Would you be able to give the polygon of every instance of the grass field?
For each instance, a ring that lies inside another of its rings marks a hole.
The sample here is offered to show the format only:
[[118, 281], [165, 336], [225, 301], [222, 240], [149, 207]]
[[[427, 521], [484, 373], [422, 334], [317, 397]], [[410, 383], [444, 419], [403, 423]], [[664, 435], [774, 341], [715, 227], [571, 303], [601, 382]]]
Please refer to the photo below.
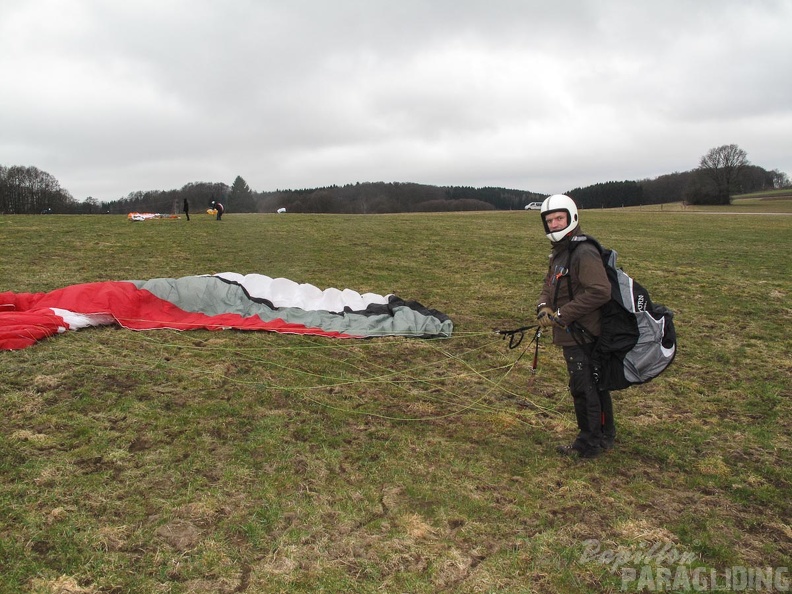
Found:
[[[615, 394], [618, 446], [601, 459], [583, 462], [557, 457], [553, 447], [574, 437], [573, 415], [560, 351], [542, 339], [537, 373], [531, 373], [527, 343], [512, 351], [493, 331], [530, 324], [549, 249], [536, 212], [355, 216], [227, 214], [220, 223], [207, 216], [133, 223], [116, 216], [0, 216], [0, 291], [38, 292], [82, 282], [180, 276], [227, 271], [263, 273], [318, 285], [395, 294], [447, 313], [456, 324], [450, 340], [381, 339], [354, 341], [242, 332], [134, 332], [110, 327], [71, 332], [0, 357], [0, 592], [218, 593], [247, 592], [621, 592], [623, 570], [702, 569], [723, 579], [731, 567], [783, 569], [792, 566], [792, 338], [791, 217], [768, 215], [763, 203], [723, 207], [736, 215], [640, 210], [582, 212], [583, 229], [620, 253], [620, 264], [675, 313], [680, 351], [671, 369], [651, 383]], [[625, 581], [626, 591], [657, 588], [658, 583]], [[774, 209], [789, 212], [789, 202], [774, 200]]]

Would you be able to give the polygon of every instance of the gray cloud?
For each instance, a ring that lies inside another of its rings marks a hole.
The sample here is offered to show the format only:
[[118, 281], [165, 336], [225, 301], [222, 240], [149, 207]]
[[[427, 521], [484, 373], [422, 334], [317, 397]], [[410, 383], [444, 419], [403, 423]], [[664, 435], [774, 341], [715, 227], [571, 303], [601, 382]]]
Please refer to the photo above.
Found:
[[737, 142], [755, 164], [792, 173], [792, 82], [786, 74], [792, 64], [792, 44], [786, 30], [792, 19], [792, 3], [720, 1], [646, 3], [612, 0], [603, 2], [463, 1], [297, 0], [290, 2], [169, 0], [110, 3], [97, 0], [31, 1], [23, 3], [0, 0], [0, 105], [0, 165], [34, 165], [54, 175], [77, 198], [117, 199], [135, 190], [175, 188], [192, 181], [231, 181], [240, 174], [256, 191], [369, 181], [409, 181], [447, 185], [496, 185], [551, 193], [602, 181], [643, 178], [693, 168], [708, 148]]

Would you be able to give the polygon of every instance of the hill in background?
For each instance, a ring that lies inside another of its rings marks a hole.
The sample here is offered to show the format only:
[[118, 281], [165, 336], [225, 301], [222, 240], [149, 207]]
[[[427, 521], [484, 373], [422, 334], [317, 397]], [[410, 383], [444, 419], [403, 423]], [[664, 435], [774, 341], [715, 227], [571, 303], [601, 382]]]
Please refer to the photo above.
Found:
[[[360, 182], [340, 186], [255, 192], [239, 175], [231, 186], [221, 182], [191, 182], [179, 189], [131, 192], [127, 197], [104, 203], [90, 197], [79, 203], [50, 175], [33, 167], [0, 167], [0, 214], [74, 213], [83, 214], [125, 214], [133, 212], [180, 213], [186, 199], [195, 212], [209, 207], [212, 201], [221, 201], [229, 212], [265, 213], [285, 209], [289, 212], [362, 214], [499, 210], [521, 210], [529, 203], [542, 200], [546, 195], [535, 191], [497, 187], [438, 186], [406, 182]], [[696, 171], [686, 171], [638, 181], [615, 181], [567, 190], [581, 208], [606, 208], [658, 204], [685, 201], [689, 192], [696, 186]], [[757, 166], [748, 166], [741, 174], [738, 190], [743, 193], [767, 190], [775, 187], [774, 173]]]
[[[339, 186], [254, 192], [240, 176], [231, 185], [202, 183], [189, 184], [178, 190], [129, 194], [127, 199], [101, 204], [101, 212], [124, 214], [134, 210], [160, 212], [179, 212], [186, 198], [195, 209], [207, 208], [213, 199], [221, 201], [229, 212], [272, 212], [285, 208], [287, 212], [314, 213], [377, 214], [381, 213], [501, 210], [521, 210], [530, 202], [543, 200], [547, 195], [533, 191], [498, 187], [438, 186], [406, 182], [360, 182]], [[695, 171], [686, 171], [638, 181], [615, 181], [567, 190], [581, 208], [608, 208], [669, 203], [684, 201], [689, 187], [694, 183]], [[752, 192], [774, 188], [773, 173], [756, 166], [749, 166], [742, 174], [740, 192]]]

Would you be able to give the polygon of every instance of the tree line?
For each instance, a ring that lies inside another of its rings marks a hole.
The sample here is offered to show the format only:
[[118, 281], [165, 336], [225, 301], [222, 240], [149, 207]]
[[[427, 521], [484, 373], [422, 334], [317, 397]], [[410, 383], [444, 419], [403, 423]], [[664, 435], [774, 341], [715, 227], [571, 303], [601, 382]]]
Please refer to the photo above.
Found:
[[789, 176], [778, 170], [769, 171], [749, 163], [746, 152], [734, 144], [712, 148], [700, 159], [699, 166], [694, 170], [663, 175], [653, 179], [600, 183], [583, 188], [577, 188], [568, 192], [581, 208], [605, 208], [678, 202], [693, 204], [730, 204], [733, 195], [790, 187]]
[[[358, 182], [351, 184], [314, 189], [292, 190], [277, 190], [273, 192], [264, 192], [256, 195], [257, 212], [272, 212], [284, 207], [288, 212], [307, 213], [346, 213], [379, 214], [403, 212], [427, 212], [522, 209], [527, 202], [540, 199], [543, 195], [522, 190], [499, 188], [445, 187], [414, 183], [390, 182]], [[234, 210], [233, 201], [230, 206]]]
[[62, 188], [54, 176], [35, 167], [15, 166], [8, 167], [0, 165], [0, 213], [15, 214], [23, 214], [57, 212], [76, 212], [79, 208], [79, 204], [68, 191]]
[[[0, 213], [11, 214], [59, 213], [74, 214], [127, 214], [131, 212], [180, 213], [186, 201], [194, 212], [209, 207], [213, 201], [220, 201], [229, 212], [274, 212], [280, 209], [298, 213], [323, 213], [378, 214], [402, 212], [427, 212], [522, 209], [527, 203], [541, 200], [547, 195], [529, 191], [494, 187], [436, 186], [414, 183], [390, 182], [360, 182], [339, 186], [254, 192], [240, 175], [230, 186], [220, 182], [191, 182], [179, 189], [165, 190], [137, 191], [117, 200], [102, 202], [90, 197], [83, 202], [76, 201], [53, 176], [34, 167], [0, 166]], [[684, 201], [693, 204], [728, 204], [735, 194], [790, 187], [788, 175], [777, 170], [769, 171], [749, 163], [745, 151], [733, 144], [713, 148], [702, 157], [696, 169], [635, 181], [612, 181], [566, 191], [583, 208], [608, 208]]]

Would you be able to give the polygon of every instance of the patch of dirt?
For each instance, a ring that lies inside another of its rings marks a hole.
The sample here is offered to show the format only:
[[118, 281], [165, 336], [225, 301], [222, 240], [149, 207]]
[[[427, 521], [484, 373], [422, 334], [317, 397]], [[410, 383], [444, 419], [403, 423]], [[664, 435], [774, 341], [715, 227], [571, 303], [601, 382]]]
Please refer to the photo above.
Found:
[[640, 520], [632, 520], [632, 519], [615, 525], [616, 533], [630, 541], [638, 542], [642, 541], [657, 542], [670, 542], [674, 543], [678, 542], [678, 537], [673, 533], [644, 519]]
[[47, 435], [46, 434], [38, 433], [28, 430], [19, 430], [14, 432], [10, 436], [11, 439], [17, 441], [24, 441], [28, 442], [38, 449], [48, 449], [56, 446], [54, 439]]
[[211, 503], [196, 501], [182, 506], [176, 510], [176, 516], [180, 519], [184, 520], [196, 526], [205, 528], [210, 526], [214, 523], [218, 513], [217, 508]]
[[63, 383], [62, 379], [62, 375], [51, 375], [39, 374], [34, 377], [32, 381], [32, 385], [37, 392], [44, 392], [51, 391], [59, 387]]
[[130, 453], [135, 453], [147, 450], [147, 449], [151, 448], [153, 443], [152, 440], [145, 436], [136, 436], [127, 448]]
[[130, 529], [126, 526], [101, 526], [98, 531], [99, 546], [106, 551], [123, 551], [127, 545]]
[[92, 586], [80, 586], [76, 579], [70, 576], [63, 575], [54, 580], [34, 579], [31, 583], [31, 587], [34, 594], [93, 594], [99, 591]]
[[162, 526], [156, 530], [155, 534], [176, 550], [180, 552], [185, 552], [194, 549], [200, 541], [201, 536], [201, 532], [195, 525], [188, 521], [178, 519]]

